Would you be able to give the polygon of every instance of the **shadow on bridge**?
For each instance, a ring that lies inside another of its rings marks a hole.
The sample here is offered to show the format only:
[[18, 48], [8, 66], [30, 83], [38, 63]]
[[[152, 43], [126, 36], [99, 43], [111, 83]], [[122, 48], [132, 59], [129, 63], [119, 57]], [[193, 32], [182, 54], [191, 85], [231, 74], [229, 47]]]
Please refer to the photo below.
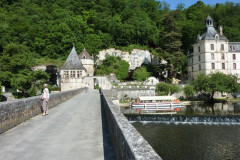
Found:
[[102, 99], [101, 102], [101, 109], [102, 121], [102, 125], [103, 141], [104, 156], [104, 160], [116, 160], [116, 158], [113, 145], [110, 133], [108, 127], [105, 111], [104, 109]]

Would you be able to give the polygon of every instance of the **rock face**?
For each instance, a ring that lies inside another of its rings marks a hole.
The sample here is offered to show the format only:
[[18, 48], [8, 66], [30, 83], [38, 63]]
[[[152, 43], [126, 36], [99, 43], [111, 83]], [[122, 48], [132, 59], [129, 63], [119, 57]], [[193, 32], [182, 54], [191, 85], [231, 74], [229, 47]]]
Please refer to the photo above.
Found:
[[103, 60], [105, 59], [107, 54], [111, 56], [115, 56], [115, 57], [119, 56], [122, 60], [124, 60], [128, 62], [130, 66], [129, 65], [129, 70], [133, 70], [138, 67], [139, 67], [143, 64], [149, 64], [153, 62], [154, 60], [155, 64], [157, 62], [154, 57], [149, 51], [145, 50], [143, 50], [135, 49], [131, 51], [131, 54], [128, 53], [130, 52], [124, 52], [120, 50], [117, 50], [113, 48], [108, 49], [104, 50], [103, 50], [99, 52], [98, 59], [102, 61]]

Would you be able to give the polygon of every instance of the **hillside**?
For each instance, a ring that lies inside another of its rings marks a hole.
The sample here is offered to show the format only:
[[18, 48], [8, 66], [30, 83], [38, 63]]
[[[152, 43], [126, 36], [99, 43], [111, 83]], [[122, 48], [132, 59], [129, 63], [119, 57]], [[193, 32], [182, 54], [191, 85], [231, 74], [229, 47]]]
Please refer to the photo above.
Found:
[[84, 1], [74, 0], [4, 0], [0, 2], [0, 62], [1, 66], [0, 71], [0, 81], [2, 85], [12, 88], [31, 88], [32, 81], [34, 82], [42, 78], [46, 80], [48, 76], [41, 73], [36, 74], [31, 72], [31, 67], [35, 65], [44, 64], [53, 64], [61, 66], [69, 54], [74, 42], [77, 50], [81, 51], [85, 47], [90, 54], [97, 55], [100, 50], [110, 48], [116, 48], [129, 51], [134, 48], [139, 49], [145, 48], [158, 57], [162, 58], [169, 63], [165, 67], [159, 66], [155, 71], [169, 70], [172, 77], [174, 77], [176, 72], [187, 73], [187, 55], [192, 49], [192, 45], [195, 41], [197, 34], [201, 34], [204, 28], [204, 22], [208, 14], [214, 19], [214, 27], [223, 26], [223, 34], [227, 37], [229, 41], [235, 42], [240, 42], [240, 3], [236, 4], [228, 2], [224, 4], [217, 4], [214, 6], [209, 6], [200, 1], [187, 8], [183, 8], [179, 3], [178, 10], [170, 10], [165, 4], [155, 0], [88, 0]]

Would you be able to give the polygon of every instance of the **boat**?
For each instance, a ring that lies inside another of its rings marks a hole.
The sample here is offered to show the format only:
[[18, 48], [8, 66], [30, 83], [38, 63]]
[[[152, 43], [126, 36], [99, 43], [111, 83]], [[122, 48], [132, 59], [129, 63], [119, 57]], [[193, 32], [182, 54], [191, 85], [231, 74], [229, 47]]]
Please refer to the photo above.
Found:
[[181, 111], [181, 108], [183, 108], [183, 103], [179, 100], [173, 96], [141, 96], [131, 102], [130, 103], [130, 107], [134, 110], [139, 113], [143, 111], [158, 111], [176, 112]]

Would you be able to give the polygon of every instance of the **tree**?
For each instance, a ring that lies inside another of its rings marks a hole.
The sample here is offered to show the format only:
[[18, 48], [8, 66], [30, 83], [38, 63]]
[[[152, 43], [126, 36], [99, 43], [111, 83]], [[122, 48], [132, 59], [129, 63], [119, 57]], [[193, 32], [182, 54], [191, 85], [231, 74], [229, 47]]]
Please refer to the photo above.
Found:
[[171, 11], [164, 16], [162, 23], [163, 29], [161, 32], [162, 37], [161, 48], [160, 52], [163, 53], [159, 55], [161, 60], [162, 59], [163, 59], [168, 62], [167, 63], [165, 66], [164, 70], [167, 71], [168, 71], [168, 77], [169, 79], [174, 78], [176, 78], [177, 73], [180, 72], [181, 72], [181, 64], [183, 64], [184, 58], [185, 57], [186, 57], [181, 50], [182, 43], [180, 40], [182, 36], [181, 32], [181, 28], [178, 24], [176, 20], [180, 11]]
[[203, 73], [198, 75], [196, 79], [191, 82], [191, 85], [193, 85], [195, 91], [198, 92], [209, 94], [210, 94], [210, 101], [213, 101], [213, 97], [216, 92], [219, 92], [224, 93], [222, 92], [233, 94], [236, 92], [240, 91], [240, 86], [237, 81], [238, 81], [237, 77], [234, 75], [229, 75], [219, 72], [215, 72], [217, 73], [212, 73], [208, 75], [203, 74]]
[[118, 66], [115, 71], [116, 77], [120, 80], [124, 80], [126, 77], [127, 79], [129, 66], [128, 62], [127, 62], [123, 60], [121, 60], [118, 65]]
[[122, 61], [120, 57], [116, 57], [107, 55], [105, 60], [104, 60], [102, 65], [100, 65], [96, 66], [95, 73], [97, 75], [101, 75], [113, 73], [117, 75], [115, 76], [120, 80], [124, 80], [128, 75], [129, 63], [123, 60]]
[[184, 88], [184, 93], [187, 99], [188, 99], [195, 94], [194, 87], [191, 85], [186, 85]]
[[168, 83], [162, 82], [163, 83], [158, 83], [156, 86], [156, 90], [155, 90], [158, 94], [159, 95], [172, 95], [172, 94], [180, 92], [180, 88], [176, 85]]
[[137, 68], [134, 72], [132, 78], [137, 81], [144, 81], [149, 77], [149, 73], [147, 72], [146, 67], [139, 67], [141, 68]]

